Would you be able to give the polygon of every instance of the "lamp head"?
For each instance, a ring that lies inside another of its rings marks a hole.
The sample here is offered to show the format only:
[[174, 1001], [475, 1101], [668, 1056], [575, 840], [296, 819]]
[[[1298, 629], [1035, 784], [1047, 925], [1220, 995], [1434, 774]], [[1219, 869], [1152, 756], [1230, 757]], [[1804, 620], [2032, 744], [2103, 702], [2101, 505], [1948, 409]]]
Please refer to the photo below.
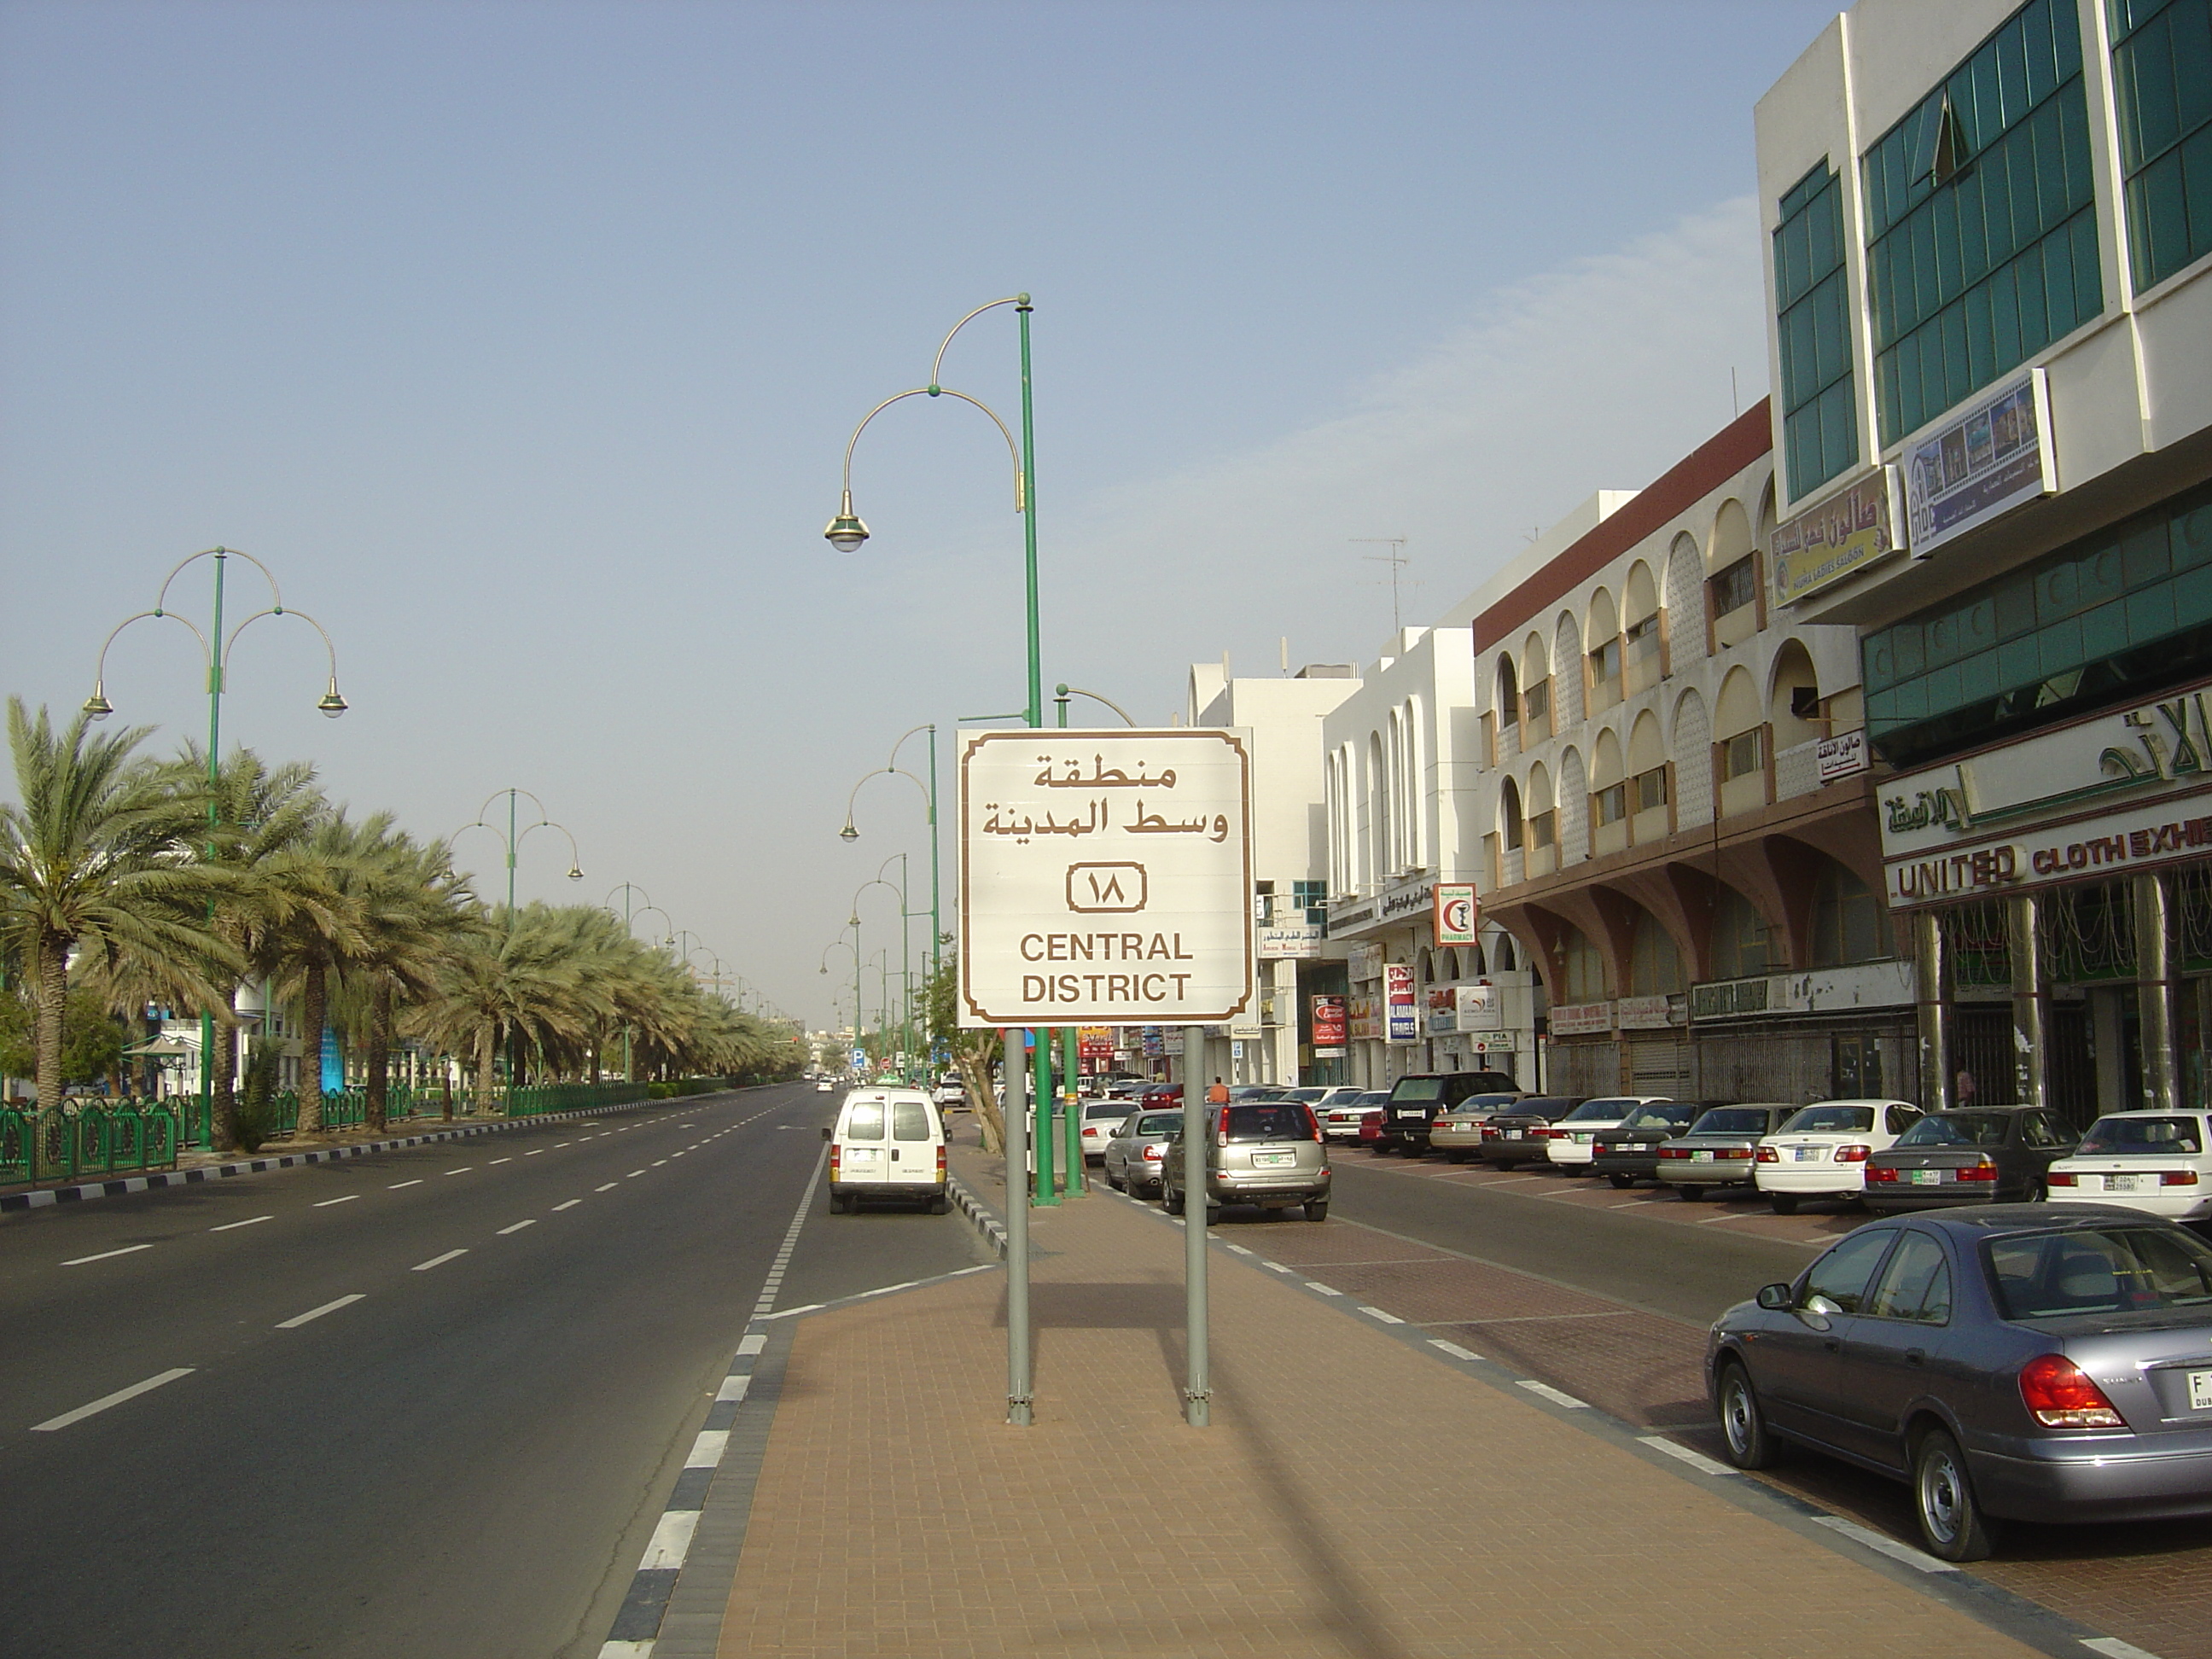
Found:
[[854, 511], [848, 489], [842, 494], [840, 511], [824, 531], [825, 538], [842, 553], [849, 554], [858, 550], [869, 537], [867, 527]]
[[104, 696], [104, 684], [97, 680], [93, 695], [82, 705], [82, 713], [92, 721], [104, 720], [113, 713], [112, 706]]
[[568, 878], [573, 881], [580, 881], [583, 878], [583, 872], [580, 866], [573, 865], [571, 868], [567, 873]]
[[349, 705], [340, 693], [334, 676], [330, 680], [326, 692], [315, 706], [326, 718], [337, 719], [347, 711]]
[[855, 841], [860, 837], [856, 826], [849, 819], [839, 833], [842, 839], [848, 842]]

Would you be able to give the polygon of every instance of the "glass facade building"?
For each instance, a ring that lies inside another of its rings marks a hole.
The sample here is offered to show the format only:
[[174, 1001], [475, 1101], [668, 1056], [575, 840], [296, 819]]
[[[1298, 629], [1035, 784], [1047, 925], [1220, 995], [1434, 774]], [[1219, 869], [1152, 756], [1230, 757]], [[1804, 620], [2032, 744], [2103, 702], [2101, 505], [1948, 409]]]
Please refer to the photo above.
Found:
[[1850, 331], [1841, 179], [1826, 163], [1809, 173], [1782, 198], [1773, 246], [1782, 389], [1783, 432], [1790, 495], [1799, 500], [1858, 459], [1857, 425]]
[[2149, 288], [2212, 250], [2212, 0], [2111, 0], [2110, 13], [2133, 283], [2138, 291]]

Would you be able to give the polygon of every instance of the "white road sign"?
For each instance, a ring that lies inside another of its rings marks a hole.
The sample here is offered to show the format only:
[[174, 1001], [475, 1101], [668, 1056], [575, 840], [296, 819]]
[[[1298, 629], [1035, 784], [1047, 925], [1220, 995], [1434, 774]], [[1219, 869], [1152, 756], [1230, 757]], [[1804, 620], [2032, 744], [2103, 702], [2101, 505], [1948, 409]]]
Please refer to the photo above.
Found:
[[1252, 1005], [1254, 980], [1249, 750], [1232, 731], [1017, 729], [965, 737], [957, 770], [961, 868], [961, 1023], [968, 1027], [1223, 1024]]

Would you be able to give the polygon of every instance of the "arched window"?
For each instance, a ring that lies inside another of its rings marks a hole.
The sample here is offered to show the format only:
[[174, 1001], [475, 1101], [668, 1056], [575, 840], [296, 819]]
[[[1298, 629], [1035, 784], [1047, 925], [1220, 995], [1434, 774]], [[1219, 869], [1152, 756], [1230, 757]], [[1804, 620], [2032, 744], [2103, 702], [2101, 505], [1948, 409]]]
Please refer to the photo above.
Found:
[[1723, 979], [1744, 977], [1767, 972], [1772, 967], [1769, 927], [1755, 907], [1735, 889], [1723, 885], [1719, 890], [1712, 916], [1711, 955], [1715, 976]]
[[1563, 978], [1562, 1001], [1577, 1004], [1604, 1000], [1606, 997], [1603, 957], [1595, 945], [1577, 928], [1570, 924], [1565, 927], [1561, 945]]
[[1495, 936], [1496, 945], [1490, 954], [1494, 972], [1504, 973], [1515, 971], [1517, 959], [1511, 935], [1501, 933]]
[[1497, 717], [1499, 728], [1503, 730], [1516, 727], [1519, 720], [1520, 702], [1517, 678], [1510, 652], [1501, 652], [1498, 658], [1497, 678]]
[[1650, 566], [1640, 559], [1632, 566], [1625, 586], [1621, 613], [1623, 648], [1626, 663], [1626, 692], [1632, 694], [1657, 682], [1661, 654], [1661, 621], [1656, 583]]
[[1823, 734], [1819, 722], [1820, 699], [1815, 673], [1808, 653], [1800, 640], [1785, 640], [1776, 656], [1771, 674], [1768, 716], [1778, 751], [1816, 740]]
[[1892, 955], [1886, 904], [1855, 874], [1842, 864], [1831, 861], [1822, 870], [1814, 885], [1811, 951], [1813, 967], [1831, 967], [1879, 959]]
[[1665, 569], [1666, 623], [1669, 664], [1675, 671], [1709, 654], [1703, 588], [1705, 574], [1702, 555], [1694, 538], [1686, 533], [1678, 536], [1669, 550]]
[[1553, 659], [1554, 668], [1552, 698], [1554, 732], [1563, 733], [1583, 720], [1585, 708], [1582, 662], [1582, 630], [1578, 621], [1571, 612], [1562, 612], [1557, 621]]
[[1383, 744], [1380, 732], [1370, 732], [1369, 740], [1367, 792], [1369, 805], [1369, 878], [1378, 884], [1386, 878], [1392, 843], [1392, 828], [1390, 819], [1390, 794]]
[[1509, 850], [1521, 848], [1523, 840], [1523, 819], [1519, 790], [1513, 778], [1508, 777], [1503, 781], [1499, 798], [1499, 830], [1503, 846]]
[[1630, 967], [1631, 994], [1640, 996], [1669, 994], [1683, 990], [1685, 977], [1680, 955], [1673, 938], [1654, 915], [1645, 910], [1638, 914], [1632, 936]]

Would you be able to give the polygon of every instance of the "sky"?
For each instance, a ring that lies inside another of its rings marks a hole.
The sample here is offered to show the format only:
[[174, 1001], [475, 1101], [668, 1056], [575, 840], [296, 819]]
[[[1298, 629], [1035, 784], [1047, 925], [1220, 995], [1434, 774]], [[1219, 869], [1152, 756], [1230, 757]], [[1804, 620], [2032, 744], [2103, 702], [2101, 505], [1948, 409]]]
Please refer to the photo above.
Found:
[[[910, 726], [1010, 710], [1024, 702], [1022, 543], [1006, 441], [966, 404], [909, 398], [875, 420], [854, 453], [854, 501], [873, 538], [849, 556], [823, 542], [852, 428], [880, 399], [924, 383], [945, 332], [977, 305], [1031, 293], [1043, 678], [1099, 690], [1150, 722], [1181, 710], [1189, 663], [1371, 662], [1392, 627], [1387, 538], [1404, 538], [1403, 620], [1440, 613], [1593, 490], [1641, 487], [1766, 389], [1750, 111], [1834, 9], [1796, 0], [1407, 3], [712, 4], [708, 3], [0, 3], [0, 682], [33, 707], [81, 704], [109, 629], [153, 605], [172, 566], [216, 544], [252, 553], [333, 641], [347, 714], [319, 718], [327, 657], [312, 627], [264, 617], [232, 647], [222, 741], [315, 763], [331, 797], [454, 843], [488, 897], [504, 892], [501, 838], [469, 824], [526, 789], [576, 848], [547, 829], [520, 842], [520, 898], [656, 906], [639, 921], [790, 1016], [826, 1024], [853, 957], [837, 941], [858, 899], [871, 1019], [880, 973], [902, 969], [896, 854], [908, 853], [908, 908], [928, 908], [921, 793], [894, 776], [866, 782], [844, 842], [847, 796]], [[107, 697], [159, 749], [207, 732], [202, 647], [169, 617], [131, 623], [106, 655]], [[1016, 319], [1003, 307], [969, 323], [946, 355], [942, 380], [1018, 422]], [[207, 628], [211, 560], [180, 575], [169, 608]], [[230, 622], [268, 605], [251, 565], [228, 561]]]

